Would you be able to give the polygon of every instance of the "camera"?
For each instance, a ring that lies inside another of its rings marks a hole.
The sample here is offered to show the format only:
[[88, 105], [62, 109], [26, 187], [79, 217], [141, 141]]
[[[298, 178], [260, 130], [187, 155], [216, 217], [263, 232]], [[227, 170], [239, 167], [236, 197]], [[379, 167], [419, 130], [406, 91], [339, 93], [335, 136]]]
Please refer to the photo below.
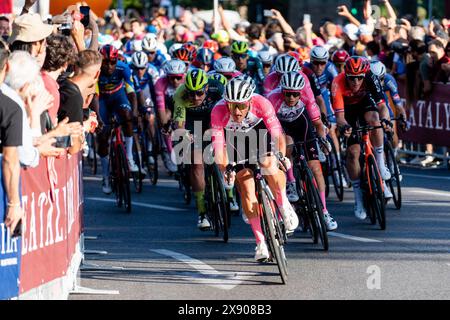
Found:
[[60, 136], [55, 138], [56, 140], [55, 147], [60, 148], [67, 148], [71, 147], [72, 143], [71, 138], [71, 136]]

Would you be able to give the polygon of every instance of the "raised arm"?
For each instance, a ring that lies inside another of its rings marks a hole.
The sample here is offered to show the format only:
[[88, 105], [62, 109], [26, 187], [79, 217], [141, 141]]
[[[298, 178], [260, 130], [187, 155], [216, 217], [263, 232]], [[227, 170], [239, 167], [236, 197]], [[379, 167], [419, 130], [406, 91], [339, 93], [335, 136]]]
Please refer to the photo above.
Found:
[[283, 16], [279, 11], [275, 9], [271, 9], [271, 10], [274, 15], [272, 18], [278, 21], [284, 33], [290, 34], [294, 36], [295, 36], [295, 33], [291, 26], [287, 22]]
[[348, 19], [350, 23], [352, 23], [358, 26], [360, 26], [361, 23], [350, 13], [347, 7], [347, 6], [344, 5], [336, 7], [338, 8], [338, 14]]

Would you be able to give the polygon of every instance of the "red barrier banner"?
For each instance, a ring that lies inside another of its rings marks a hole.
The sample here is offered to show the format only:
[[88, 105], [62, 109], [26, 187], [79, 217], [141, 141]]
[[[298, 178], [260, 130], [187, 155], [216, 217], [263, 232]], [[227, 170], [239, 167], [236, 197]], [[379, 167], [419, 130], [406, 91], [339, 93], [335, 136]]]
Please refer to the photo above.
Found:
[[[433, 144], [436, 146], [445, 146], [450, 147], [450, 85], [440, 84], [434, 84], [431, 97], [427, 100], [421, 100], [413, 102], [410, 106], [406, 106], [406, 110], [408, 119], [411, 123], [411, 129], [405, 133], [400, 133], [401, 139], [408, 142], [414, 142], [422, 144]], [[405, 91], [403, 86], [399, 83], [399, 93], [405, 98]]]
[[67, 156], [59, 159], [51, 158], [41, 158], [41, 164], [36, 168], [22, 170], [22, 201], [25, 212], [25, 218], [23, 222], [22, 249], [22, 255], [19, 293], [21, 294], [55, 279], [65, 276], [80, 238], [81, 230], [82, 206], [81, 160], [79, 156]]

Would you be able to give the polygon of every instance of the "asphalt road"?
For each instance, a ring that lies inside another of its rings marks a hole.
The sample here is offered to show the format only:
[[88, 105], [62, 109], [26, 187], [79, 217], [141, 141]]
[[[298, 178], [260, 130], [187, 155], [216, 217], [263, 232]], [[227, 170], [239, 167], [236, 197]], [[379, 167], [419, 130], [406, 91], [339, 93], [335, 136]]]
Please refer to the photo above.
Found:
[[[106, 255], [85, 254], [85, 265], [81, 271], [80, 286], [101, 290], [115, 290], [120, 294], [104, 295], [72, 294], [69, 299], [153, 299], [162, 300], [209, 299], [213, 300], [292, 299], [448, 299], [450, 295], [450, 172], [443, 169], [425, 169], [403, 168], [403, 206], [400, 211], [394, 210], [392, 203], [388, 204], [387, 229], [382, 231], [366, 222], [357, 221], [353, 214], [353, 192], [348, 188], [341, 204], [332, 192], [329, 201], [329, 210], [339, 223], [339, 228], [330, 238], [330, 252], [323, 252], [306, 234], [298, 233], [291, 237], [286, 248], [289, 272], [288, 284], [283, 286], [275, 264], [258, 264], [253, 260], [255, 244], [251, 229], [238, 216], [233, 217], [229, 243], [225, 243], [210, 232], [201, 232], [196, 228], [197, 217], [194, 205], [186, 206], [174, 180], [165, 174], [155, 187], [145, 181], [143, 194], [132, 193], [133, 210], [130, 215], [115, 206], [114, 196], [102, 194], [100, 176], [85, 175], [84, 183], [85, 212], [84, 219], [86, 236], [98, 236], [98, 240], [85, 240], [85, 249], [107, 251]], [[105, 269], [91, 269], [93, 264]]]

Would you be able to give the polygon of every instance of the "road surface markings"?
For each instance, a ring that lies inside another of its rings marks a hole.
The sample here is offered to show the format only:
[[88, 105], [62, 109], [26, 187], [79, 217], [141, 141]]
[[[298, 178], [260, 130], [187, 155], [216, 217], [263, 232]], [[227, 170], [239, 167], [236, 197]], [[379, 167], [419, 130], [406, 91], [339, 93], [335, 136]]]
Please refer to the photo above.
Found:
[[151, 249], [150, 251], [173, 258], [186, 264], [195, 269], [198, 273], [188, 277], [189, 280], [195, 281], [217, 288], [224, 290], [230, 290], [252, 276], [257, 275], [257, 273], [241, 272], [229, 272], [217, 271], [212, 267], [201, 261], [177, 252], [164, 249]]
[[[152, 204], [148, 204], [139, 202], [132, 202], [133, 207], [134, 206], [138, 206], [148, 208], [164, 210], [173, 211], [187, 211], [187, 209], [178, 208]], [[117, 201], [115, 200], [96, 197], [86, 197], [85, 200], [100, 201], [114, 203]]]
[[442, 196], [446, 197], [450, 197], [450, 192], [442, 192], [436, 191], [416, 190], [407, 190], [413, 193], [424, 194], [429, 195]]
[[369, 243], [380, 243], [383, 241], [372, 239], [366, 238], [353, 236], [335, 232], [328, 232], [328, 235], [336, 237], [338, 237], [352, 240], [357, 241]]
[[411, 173], [402, 173], [403, 176], [415, 177], [429, 179], [447, 180], [450, 180], [450, 177], [445, 177], [430, 175], [413, 174]]

